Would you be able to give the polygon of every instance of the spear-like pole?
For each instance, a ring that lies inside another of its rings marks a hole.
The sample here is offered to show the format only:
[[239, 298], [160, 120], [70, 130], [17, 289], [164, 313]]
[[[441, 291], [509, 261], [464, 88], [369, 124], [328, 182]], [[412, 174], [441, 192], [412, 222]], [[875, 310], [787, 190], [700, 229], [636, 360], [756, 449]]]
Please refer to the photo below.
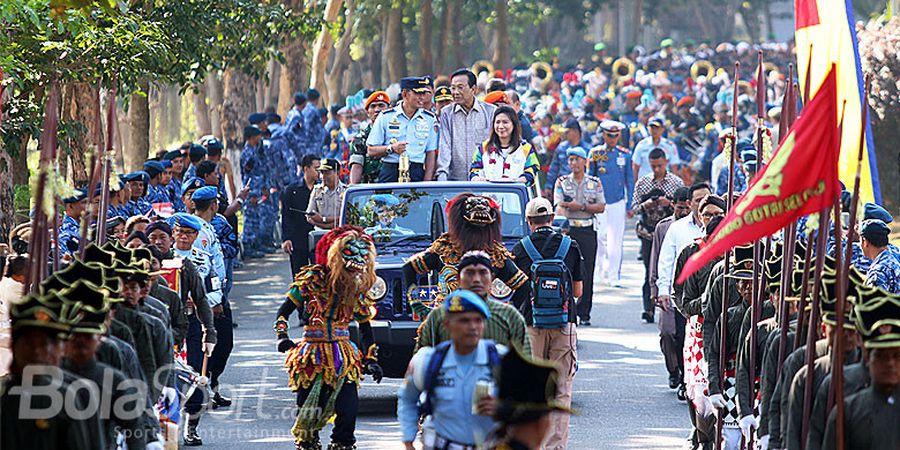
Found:
[[107, 101], [107, 117], [106, 146], [102, 156], [100, 188], [101, 198], [99, 209], [97, 237], [96, 243], [100, 245], [106, 241], [106, 223], [108, 211], [109, 197], [109, 181], [111, 170], [112, 159], [114, 155], [114, 151], [116, 116], [116, 88], [114, 87], [108, 92]]
[[[868, 121], [868, 97], [871, 78], [867, 73], [865, 80], [861, 115], [862, 119], [860, 133], [854, 184], [849, 210], [848, 237], [842, 261], [838, 260], [837, 291], [836, 307], [837, 321], [836, 327], [842, 331], [846, 304], [846, 293], [849, 280], [849, 272], [853, 250], [851, 238], [855, 231], [856, 226], [861, 180], [861, 169], [865, 145], [865, 132]], [[834, 404], [836, 417], [836, 450], [844, 450], [844, 408], [843, 383], [843, 360], [844, 354], [843, 343], [841, 339], [836, 339], [834, 344], [831, 391], [829, 397], [828, 412]], [[835, 251], [836, 256], [841, 251], [839, 246]]]
[[[102, 146], [101, 147], [102, 131], [101, 108], [99, 97], [99, 86], [94, 90], [93, 101], [94, 116], [93, 137], [94, 149], [90, 160], [91, 174], [87, 188], [88, 198], [91, 200], [85, 216], [85, 221], [82, 225], [79, 255], [83, 259], [88, 240], [88, 230], [90, 226], [99, 212], [94, 210], [93, 198], [95, 189], [101, 176]], [[97, 224], [98, 230], [102, 223], [98, 219]]]
[[[724, 393], [725, 366], [727, 355], [727, 312], [729, 308], [728, 295], [729, 280], [726, 276], [731, 272], [730, 261], [731, 250], [725, 253], [724, 262], [722, 301], [722, 306], [720, 318], [719, 361], [718, 371], [719, 375], [720, 391]], [[733, 205], [734, 180], [736, 161], [737, 121], [737, 100], [738, 96], [737, 89], [740, 73], [740, 62], [735, 62], [733, 86], [732, 123], [732, 134], [729, 139], [730, 149], [730, 154], [727, 197], [726, 204], [729, 210]], [[716, 450], [722, 450], [722, 435], [724, 427], [724, 414], [722, 410], [718, 411], [717, 428]]]
[[812, 376], [814, 363], [816, 358], [816, 351], [817, 329], [820, 317], [819, 316], [821, 289], [822, 284], [819, 280], [823, 272], [826, 250], [825, 248], [830, 206], [819, 212], [819, 220], [816, 241], [815, 281], [813, 285], [810, 312], [806, 340], [806, 358], [805, 365], [807, 369], [807, 374], [810, 374], [805, 387], [801, 434], [801, 449], [805, 448], [807, 434], [809, 430], [809, 419], [811, 414], [813, 393], [812, 389], [814, 384]]
[[32, 237], [29, 250], [31, 257], [31, 269], [29, 278], [31, 293], [37, 293], [40, 283], [46, 275], [49, 249], [48, 217], [45, 208], [45, 193], [48, 175], [52, 163], [56, 157], [58, 141], [57, 132], [58, 128], [59, 88], [57, 81], [52, 79], [46, 101], [40, 142], [41, 148], [37, 184], [34, 194], [35, 198], [34, 216], [32, 226]]

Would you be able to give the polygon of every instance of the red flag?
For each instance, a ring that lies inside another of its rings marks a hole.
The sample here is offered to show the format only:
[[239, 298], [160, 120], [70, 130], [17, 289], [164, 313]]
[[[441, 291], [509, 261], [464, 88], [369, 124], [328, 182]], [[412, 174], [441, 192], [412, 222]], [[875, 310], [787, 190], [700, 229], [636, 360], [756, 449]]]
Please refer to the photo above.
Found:
[[819, 211], [831, 205], [840, 192], [837, 163], [840, 150], [836, 97], [837, 93], [835, 70], [833, 66], [813, 99], [802, 111], [802, 115], [790, 129], [788, 134], [763, 170], [754, 178], [748, 189], [738, 200], [708, 241], [708, 245], [689, 259], [677, 281], [682, 284], [686, 278], [714, 258], [737, 246], [769, 236], [801, 216]]

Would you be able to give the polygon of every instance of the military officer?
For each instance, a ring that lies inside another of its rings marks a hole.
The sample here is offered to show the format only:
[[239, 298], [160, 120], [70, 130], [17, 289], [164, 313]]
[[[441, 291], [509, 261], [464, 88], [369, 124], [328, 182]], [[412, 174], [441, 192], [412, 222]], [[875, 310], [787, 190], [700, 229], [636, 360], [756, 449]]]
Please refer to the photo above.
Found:
[[165, 188], [176, 212], [184, 212], [184, 205], [181, 199], [181, 185], [183, 180], [186, 180], [182, 176], [184, 161], [183, 153], [179, 148], [165, 153], [162, 160], [171, 162], [172, 170], [172, 175], [171, 179]]
[[250, 192], [248, 201], [243, 205], [244, 213], [244, 227], [242, 235], [242, 240], [247, 256], [253, 258], [262, 256], [259, 242], [262, 231], [264, 211], [263, 196], [267, 194], [267, 182], [264, 164], [259, 156], [262, 132], [256, 125], [251, 125], [244, 128], [244, 134], [245, 144], [241, 154], [241, 165], [244, 185], [250, 185]]
[[368, 123], [360, 129], [353, 141], [351, 152], [349, 159], [350, 173], [349, 184], [371, 183], [376, 182], [381, 170], [381, 159], [368, 156], [367, 140], [375, 121], [381, 112], [389, 107], [390, 101], [388, 94], [383, 91], [375, 91], [365, 100], [365, 110], [368, 117]]
[[[450, 340], [435, 347], [424, 347], [414, 355], [398, 395], [398, 405], [397, 412], [402, 434], [402, 440], [407, 450], [414, 449], [413, 443], [418, 433], [420, 412], [429, 417], [422, 427], [422, 439], [426, 450], [451, 449], [472, 449], [482, 444], [494, 423], [492, 417], [495, 407], [494, 393], [492, 389], [474, 403], [476, 385], [483, 381], [493, 386], [496, 372], [507, 349], [483, 338], [484, 327], [491, 314], [484, 300], [470, 291], [458, 290], [449, 294], [443, 304], [447, 314], [443, 325], [449, 330]], [[426, 398], [420, 410], [418, 401], [423, 392]]]
[[76, 193], [63, 199], [65, 210], [58, 230], [57, 243], [60, 260], [64, 260], [71, 259], [74, 253], [78, 251], [80, 239], [80, 222], [86, 207], [86, 190], [76, 190]]
[[159, 161], [153, 160], [147, 160], [143, 166], [143, 170], [149, 175], [149, 184], [146, 186], [147, 190], [146, 200], [152, 205], [160, 203], [165, 203], [169, 202], [169, 198], [164, 186], [161, 181], [161, 177], [165, 169], [164, 165]]
[[569, 235], [577, 242], [584, 258], [583, 274], [584, 278], [583, 294], [576, 304], [579, 322], [584, 326], [590, 326], [593, 285], [593, 277], [597, 247], [597, 236], [594, 226], [594, 215], [603, 212], [606, 206], [605, 191], [600, 179], [586, 174], [587, 164], [587, 152], [579, 146], [567, 149], [568, 165], [572, 172], [557, 179], [554, 190], [554, 202], [557, 214], [567, 217], [570, 225]]
[[436, 161], [436, 151], [438, 147], [437, 120], [435, 113], [423, 108], [425, 98], [430, 95], [430, 79], [423, 77], [406, 77], [401, 80], [401, 90], [402, 102], [393, 108], [384, 111], [376, 118], [366, 142], [368, 156], [382, 159], [382, 167], [378, 182], [395, 182], [399, 180], [401, 155], [406, 153], [409, 163], [408, 174], [410, 181], [429, 181], [433, 179]]
[[129, 184], [131, 196], [128, 200], [125, 206], [128, 212], [129, 217], [137, 215], [148, 215], [152, 209], [152, 205], [146, 200], [147, 188], [149, 181], [149, 177], [147, 173], [143, 171], [138, 171], [127, 174], [123, 177], [123, 181]]
[[604, 144], [594, 147], [590, 151], [591, 168], [589, 173], [601, 180], [606, 203], [606, 210], [598, 216], [597, 226], [598, 234], [598, 255], [601, 271], [606, 270], [607, 279], [612, 287], [621, 287], [621, 264], [626, 216], [629, 218], [633, 217], [632, 202], [635, 180], [633, 173], [632, 156], [630, 151], [618, 144], [621, 132], [626, 126], [620, 122], [608, 120], [600, 123]]
[[310, 195], [310, 200], [306, 211], [308, 222], [321, 230], [328, 230], [336, 227], [340, 219], [342, 200], [347, 187], [340, 182], [339, 175], [341, 168], [340, 162], [335, 159], [324, 159], [318, 169], [322, 182], [314, 187]]
[[864, 255], [872, 261], [866, 276], [866, 285], [879, 287], [893, 294], [900, 293], [900, 262], [897, 255], [888, 248], [888, 237], [890, 229], [885, 222], [877, 219], [867, 219], [860, 226], [861, 245]]

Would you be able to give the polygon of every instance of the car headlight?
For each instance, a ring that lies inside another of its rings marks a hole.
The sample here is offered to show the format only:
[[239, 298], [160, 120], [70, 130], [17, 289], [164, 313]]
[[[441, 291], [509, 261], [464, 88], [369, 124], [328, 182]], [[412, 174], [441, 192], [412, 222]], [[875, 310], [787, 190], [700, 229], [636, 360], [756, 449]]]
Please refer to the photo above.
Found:
[[384, 298], [387, 292], [387, 285], [384, 279], [377, 275], [375, 281], [373, 285], [370, 289], [368, 295], [371, 299], [378, 300]]
[[491, 294], [494, 298], [501, 299], [508, 297], [512, 292], [512, 291], [501, 279], [495, 278], [492, 283], [491, 288]]

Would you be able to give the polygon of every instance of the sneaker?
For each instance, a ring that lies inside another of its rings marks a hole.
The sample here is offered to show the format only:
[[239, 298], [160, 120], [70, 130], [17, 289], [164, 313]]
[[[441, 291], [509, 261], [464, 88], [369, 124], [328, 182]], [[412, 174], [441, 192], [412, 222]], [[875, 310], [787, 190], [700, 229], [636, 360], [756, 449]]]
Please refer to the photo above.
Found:
[[578, 326], [585, 327], [590, 327], [591, 325], [590, 320], [588, 319], [579, 319], [578, 322]]
[[687, 401], [686, 386], [684, 383], [680, 383], [677, 390], [676, 391], [676, 397], [681, 401]]
[[648, 324], [651, 324], [655, 322], [655, 318], [653, 313], [649, 312], [643, 312], [641, 316], [643, 321]]
[[184, 446], [202, 446], [203, 444], [202, 440], [199, 435], [197, 431], [197, 426], [188, 424], [187, 431], [184, 437]]

